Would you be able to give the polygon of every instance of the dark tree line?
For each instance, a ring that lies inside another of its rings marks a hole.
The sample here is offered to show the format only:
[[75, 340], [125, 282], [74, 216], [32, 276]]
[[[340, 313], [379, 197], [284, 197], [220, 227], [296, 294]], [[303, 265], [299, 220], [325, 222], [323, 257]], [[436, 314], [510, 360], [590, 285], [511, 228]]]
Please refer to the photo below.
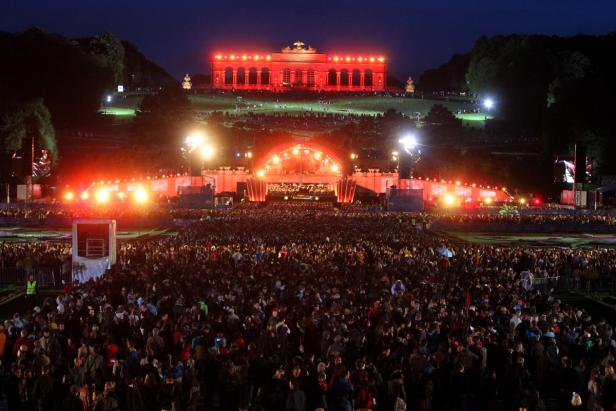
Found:
[[508, 130], [513, 133], [540, 137], [543, 144], [542, 151], [547, 155], [570, 153], [575, 142], [585, 143], [599, 173], [616, 175], [616, 163], [609, 158], [616, 148], [616, 142], [613, 137], [616, 132], [616, 106], [613, 102], [613, 97], [616, 93], [616, 61], [612, 55], [616, 47], [616, 34], [612, 33], [604, 36], [584, 36], [564, 37], [529, 35], [499, 36], [479, 39], [472, 50], [467, 79], [471, 90], [481, 95], [490, 95], [498, 101], [497, 113]]
[[464, 54], [454, 54], [448, 62], [435, 69], [426, 70], [420, 77], [418, 84], [418, 89], [422, 92], [433, 92], [464, 91], [468, 89], [466, 82], [466, 75], [470, 60], [470, 53]]
[[37, 148], [47, 148], [55, 162], [59, 157], [58, 146], [62, 147], [62, 141], [56, 141], [56, 130], [90, 130], [105, 122], [99, 113], [104, 96], [114, 91], [119, 83], [135, 88], [144, 87], [153, 89], [178, 83], [161, 68], [148, 60], [131, 44], [122, 41], [110, 33], [103, 33], [94, 37], [74, 40], [36, 28], [20, 33], [0, 32], [0, 99], [0, 153], [3, 165], [0, 180], [6, 181], [10, 170], [7, 159], [33, 137]]

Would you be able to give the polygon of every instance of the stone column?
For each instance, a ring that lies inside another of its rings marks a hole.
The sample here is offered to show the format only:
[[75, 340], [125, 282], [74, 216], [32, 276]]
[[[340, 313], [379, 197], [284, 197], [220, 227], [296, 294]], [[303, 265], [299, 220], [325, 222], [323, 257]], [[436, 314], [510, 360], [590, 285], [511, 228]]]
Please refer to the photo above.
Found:
[[262, 73], [261, 69], [258, 69], [257, 72], [257, 88], [261, 88], [261, 73]]
[[364, 77], [365, 75], [363, 71], [361, 72], [360, 73], [360, 86], [363, 90], [364, 86], [364, 81], [365, 77]]
[[295, 71], [293, 68], [290, 72], [290, 84], [295, 84], [296, 80], [295, 75]]
[[232, 71], [232, 86], [235, 88], [237, 85], [237, 71], [238, 70], [234, 69]]
[[308, 71], [306, 70], [302, 70], [302, 83], [307, 86], [308, 84]]
[[245, 70], [244, 73], [245, 73], [244, 82], [245, 86], [248, 86], [249, 84], [249, 80], [250, 72], [249, 70]]
[[341, 73], [340, 71], [336, 71], [336, 84], [337, 88], [340, 88], [341, 84]]

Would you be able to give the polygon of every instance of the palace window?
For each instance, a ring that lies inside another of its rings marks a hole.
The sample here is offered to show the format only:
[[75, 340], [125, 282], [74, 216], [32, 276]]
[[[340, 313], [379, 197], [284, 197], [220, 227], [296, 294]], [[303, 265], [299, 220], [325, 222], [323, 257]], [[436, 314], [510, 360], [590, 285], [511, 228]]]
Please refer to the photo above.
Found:
[[249, 71], [248, 76], [249, 84], [254, 85], [258, 84], [257, 83], [257, 69], [253, 67], [254, 68], [250, 68]]
[[327, 80], [327, 85], [330, 86], [336, 86], [337, 84], [337, 76], [336, 71], [335, 69], [331, 69], [328, 71]]
[[261, 84], [264, 85], [269, 85], [270, 83], [270, 72], [269, 68], [264, 68], [262, 69], [261, 78]]
[[356, 69], [352, 71], [352, 86], [360, 86], [361, 84], [361, 75], [360, 70]]
[[246, 70], [243, 68], [239, 68], [237, 71], [237, 83], [240, 84], [245, 84], [246, 78]]
[[342, 71], [341, 69], [340, 84], [342, 86], [349, 86], [349, 80], [350, 80], [349, 76], [349, 72], [347, 69], [343, 69]]
[[315, 74], [314, 70], [308, 70], [307, 73], [307, 86], [312, 87], [316, 86], [315, 85]]
[[224, 76], [224, 84], [232, 84], [233, 82], [233, 69], [230, 67], [229, 67], [225, 69]]
[[283, 71], [283, 84], [290, 84], [291, 82], [291, 73], [290, 69], [286, 68]]
[[373, 75], [372, 70], [368, 69], [365, 71], [364, 80], [364, 86], [368, 87], [372, 87], [373, 85]]
[[303, 73], [301, 69], [296, 69], [295, 72], [295, 79], [294, 83], [297, 85], [299, 85], [303, 84]]

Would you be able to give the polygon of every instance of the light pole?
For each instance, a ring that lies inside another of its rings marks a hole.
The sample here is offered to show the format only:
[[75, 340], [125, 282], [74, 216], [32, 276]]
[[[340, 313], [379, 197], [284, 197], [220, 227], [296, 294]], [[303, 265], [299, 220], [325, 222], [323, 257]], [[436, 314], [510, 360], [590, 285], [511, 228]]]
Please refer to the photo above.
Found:
[[213, 150], [212, 145], [206, 144], [206, 138], [204, 134], [200, 132], [195, 132], [186, 136], [182, 149], [186, 154], [188, 158], [189, 166], [189, 171], [191, 175], [194, 175], [193, 168], [193, 155], [195, 155], [195, 151], [199, 150], [202, 158], [206, 159], [210, 158], [213, 154]]
[[410, 177], [412, 177], [414, 173], [414, 166], [418, 163], [421, 158], [421, 151], [418, 147], [419, 144], [415, 135], [410, 133], [401, 137], [398, 141], [402, 149], [403, 153], [398, 153], [393, 157], [397, 157], [398, 167], [398, 185], [400, 180], [401, 170], [402, 156], [406, 154], [407, 159], [410, 163]]
[[484, 99], [483, 104], [484, 107], [488, 115], [486, 115], [484, 119], [487, 120], [489, 114], [494, 107], [495, 106], [495, 102], [492, 98], [488, 97]]
[[494, 101], [493, 99], [488, 97], [489, 98], [484, 99], [483, 104], [485, 108], [489, 111], [494, 107]]

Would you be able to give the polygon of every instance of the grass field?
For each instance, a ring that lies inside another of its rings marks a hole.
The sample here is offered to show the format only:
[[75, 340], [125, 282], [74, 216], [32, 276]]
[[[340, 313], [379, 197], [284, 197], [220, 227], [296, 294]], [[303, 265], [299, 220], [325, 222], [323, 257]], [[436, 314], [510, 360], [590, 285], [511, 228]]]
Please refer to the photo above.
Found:
[[[363, 115], [374, 115], [381, 114], [392, 108], [407, 115], [414, 117], [424, 117], [433, 105], [439, 103], [444, 105], [467, 125], [478, 127], [482, 127], [486, 119], [492, 117], [485, 113], [464, 113], [473, 109], [472, 105], [464, 102], [379, 96], [350, 96], [328, 99], [327, 104], [314, 100], [298, 101], [275, 95], [242, 97], [239, 103], [237, 97], [231, 94], [208, 94], [204, 95], [190, 95], [189, 97], [197, 113], [206, 114], [216, 111], [221, 111], [240, 115], [250, 113], [263, 113], [267, 114], [284, 112], [291, 113], [302, 113], [306, 112]], [[110, 115], [126, 117], [133, 116], [141, 101], [141, 97], [125, 96], [125, 98], [116, 97], [111, 106], [105, 108], [103, 112]]]
[[492, 233], [470, 232], [446, 232], [445, 234], [452, 238], [472, 243], [508, 246], [520, 246], [543, 247], [547, 246], [556, 247], [570, 247], [574, 248], [589, 247], [616, 248], [616, 235], [610, 234], [598, 234], [550, 233]]
[[119, 116], [123, 117], [127, 116], [131, 117], [135, 115], [136, 107], [134, 108], [120, 107], [111, 107], [104, 109], [102, 112], [107, 115]]

